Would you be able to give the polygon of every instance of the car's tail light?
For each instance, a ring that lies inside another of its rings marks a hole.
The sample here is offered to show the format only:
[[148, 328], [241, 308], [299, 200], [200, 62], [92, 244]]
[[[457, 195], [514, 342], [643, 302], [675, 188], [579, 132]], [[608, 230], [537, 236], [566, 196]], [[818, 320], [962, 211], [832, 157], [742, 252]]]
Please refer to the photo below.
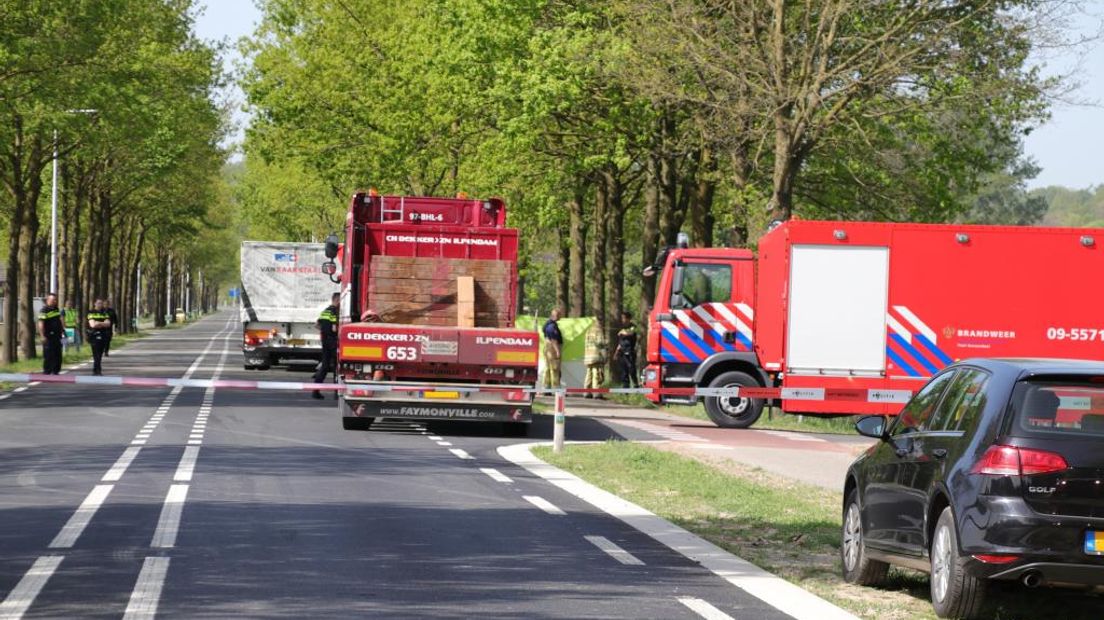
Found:
[[972, 473], [991, 475], [1035, 475], [1060, 471], [1068, 469], [1069, 465], [1063, 456], [1052, 452], [1011, 446], [995, 445], [990, 447], [972, 469]]
[[975, 559], [988, 564], [1006, 564], [1014, 562], [1020, 559], [1021, 556], [1004, 554], [975, 554], [971, 557]]

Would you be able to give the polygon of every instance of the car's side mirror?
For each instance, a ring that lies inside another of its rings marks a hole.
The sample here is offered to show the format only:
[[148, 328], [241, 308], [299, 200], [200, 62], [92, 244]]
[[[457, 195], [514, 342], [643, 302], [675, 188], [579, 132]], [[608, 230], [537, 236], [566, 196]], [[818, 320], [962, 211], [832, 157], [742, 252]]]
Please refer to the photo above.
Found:
[[324, 245], [324, 251], [325, 255], [331, 262], [337, 257], [339, 249], [339, 242], [337, 236], [331, 233], [326, 239]]
[[868, 437], [885, 440], [886, 436], [887, 422], [885, 416], [875, 415], [870, 416], [865, 416], [856, 421], [854, 426], [857, 432], [861, 435]]

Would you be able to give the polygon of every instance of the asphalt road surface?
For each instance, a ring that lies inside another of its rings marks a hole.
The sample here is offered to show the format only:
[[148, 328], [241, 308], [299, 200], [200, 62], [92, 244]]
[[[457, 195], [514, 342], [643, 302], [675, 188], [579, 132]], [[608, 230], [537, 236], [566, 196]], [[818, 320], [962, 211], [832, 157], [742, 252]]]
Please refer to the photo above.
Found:
[[[305, 393], [42, 384], [0, 399], [0, 618], [290, 617], [717, 618], [781, 619], [786, 616], [614, 518], [500, 458], [495, 448], [522, 440], [503, 437], [494, 425], [444, 423], [427, 425], [385, 421], [367, 432], [342, 431], [334, 400], [315, 401]], [[218, 314], [183, 329], [165, 331], [116, 352], [104, 361], [105, 375], [308, 380], [307, 373], [276, 369], [262, 373], [242, 370], [239, 327], [231, 313]], [[632, 438], [637, 429], [572, 419], [568, 439]], [[550, 421], [542, 415], [531, 436], [550, 437]]]

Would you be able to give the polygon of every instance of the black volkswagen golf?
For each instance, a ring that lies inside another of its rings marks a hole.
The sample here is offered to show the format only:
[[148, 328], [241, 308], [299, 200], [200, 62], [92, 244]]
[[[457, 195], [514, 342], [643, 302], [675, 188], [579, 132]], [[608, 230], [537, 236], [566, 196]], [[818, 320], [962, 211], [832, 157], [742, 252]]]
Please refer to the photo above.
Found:
[[1104, 363], [1055, 360], [978, 360], [955, 363], [934, 377], [893, 420], [869, 415], [855, 423], [860, 434], [881, 439], [850, 466], [845, 482], [841, 554], [846, 581], [871, 586], [885, 580], [889, 563], [931, 572], [931, 599], [939, 617], [970, 618], [979, 614], [989, 580], [1016, 580], [1028, 587], [1053, 585], [1104, 586]]

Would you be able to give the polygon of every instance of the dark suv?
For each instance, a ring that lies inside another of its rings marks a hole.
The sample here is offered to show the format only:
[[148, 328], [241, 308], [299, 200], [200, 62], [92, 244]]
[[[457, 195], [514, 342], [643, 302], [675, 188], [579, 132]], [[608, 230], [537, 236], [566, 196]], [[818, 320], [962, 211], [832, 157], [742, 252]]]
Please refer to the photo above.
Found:
[[931, 379], [894, 420], [868, 415], [855, 424], [861, 434], [881, 439], [850, 466], [844, 489], [842, 557], [845, 580], [871, 586], [885, 579], [889, 563], [930, 572], [932, 602], [939, 617], [971, 618], [980, 611], [988, 580], [1018, 580], [1026, 586], [1055, 585], [1104, 586], [1104, 363], [1055, 360], [987, 360], [956, 362]]

